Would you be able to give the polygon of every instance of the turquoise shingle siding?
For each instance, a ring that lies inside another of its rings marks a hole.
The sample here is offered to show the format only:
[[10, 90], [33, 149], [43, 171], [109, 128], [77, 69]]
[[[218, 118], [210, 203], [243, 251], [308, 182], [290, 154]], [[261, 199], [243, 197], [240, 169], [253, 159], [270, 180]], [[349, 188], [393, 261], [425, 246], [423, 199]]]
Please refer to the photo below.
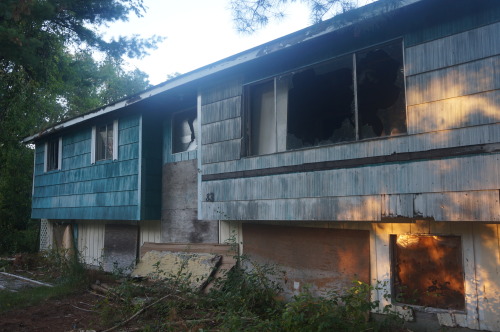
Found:
[[154, 114], [144, 113], [142, 120], [142, 157], [141, 172], [142, 176], [141, 187], [141, 215], [143, 220], [159, 220], [161, 217], [161, 195], [162, 173], [162, 122]]
[[32, 218], [61, 219], [135, 220], [140, 219], [139, 202], [139, 174], [140, 115], [133, 115], [119, 119], [118, 146], [118, 160], [98, 161], [91, 165], [91, 126], [76, 128], [72, 132], [62, 133], [62, 159], [61, 170], [53, 171], [44, 173], [44, 141], [37, 142], [36, 147], [34, 190], [32, 208]]

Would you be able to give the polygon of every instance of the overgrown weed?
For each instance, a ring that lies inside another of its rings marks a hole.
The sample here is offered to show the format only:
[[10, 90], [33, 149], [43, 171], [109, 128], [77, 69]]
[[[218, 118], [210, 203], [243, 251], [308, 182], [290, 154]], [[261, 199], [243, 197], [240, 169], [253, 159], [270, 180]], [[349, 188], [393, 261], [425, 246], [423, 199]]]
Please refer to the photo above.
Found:
[[82, 291], [88, 285], [89, 277], [84, 267], [79, 261], [77, 255], [69, 255], [65, 252], [60, 250], [52, 250], [43, 253], [23, 255], [26, 257], [17, 259], [15, 269], [28, 269], [42, 270], [44, 274], [40, 273], [37, 275], [42, 277], [37, 279], [52, 283], [53, 287], [39, 286], [41, 287], [26, 288], [13, 292], [6, 290], [0, 290], [0, 312], [4, 312], [10, 310], [35, 305], [47, 299], [59, 298], [63, 296]]

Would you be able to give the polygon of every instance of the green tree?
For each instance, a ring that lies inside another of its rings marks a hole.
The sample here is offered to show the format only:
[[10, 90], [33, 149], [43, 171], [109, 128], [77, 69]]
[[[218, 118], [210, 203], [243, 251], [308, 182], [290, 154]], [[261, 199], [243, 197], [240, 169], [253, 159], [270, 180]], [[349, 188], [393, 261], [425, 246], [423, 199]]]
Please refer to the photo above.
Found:
[[231, 0], [230, 5], [236, 29], [240, 32], [245, 33], [252, 33], [261, 28], [266, 26], [270, 21], [282, 19], [286, 16], [286, 10], [289, 4], [296, 2], [301, 2], [306, 4], [310, 10], [311, 21], [315, 23], [319, 22], [326, 18], [339, 13], [345, 12], [357, 7], [357, 0]]
[[[149, 86], [147, 75], [139, 71], [125, 71], [122, 66], [121, 56], [142, 57], [160, 41], [161, 37], [142, 39], [137, 36], [125, 37], [107, 41], [99, 33], [99, 28], [118, 20], [126, 20], [130, 14], [142, 15], [144, 11], [142, 0], [1, 0], [0, 5], [0, 253], [6, 252], [36, 250], [36, 222], [30, 220], [30, 214], [33, 159], [33, 150], [21, 144], [21, 139], [57, 122], [122, 98], [142, 90]], [[91, 54], [97, 50], [106, 56], [103, 61], [95, 61]]]

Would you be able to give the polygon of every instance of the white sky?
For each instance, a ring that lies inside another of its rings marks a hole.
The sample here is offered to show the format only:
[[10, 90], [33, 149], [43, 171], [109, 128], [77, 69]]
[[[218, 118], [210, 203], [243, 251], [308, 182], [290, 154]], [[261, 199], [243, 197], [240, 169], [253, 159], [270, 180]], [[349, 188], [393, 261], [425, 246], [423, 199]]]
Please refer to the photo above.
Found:
[[[185, 73], [203, 66], [306, 27], [310, 24], [308, 7], [299, 3], [292, 3], [288, 10], [288, 16], [279, 22], [270, 24], [266, 28], [251, 35], [243, 35], [236, 32], [232, 20], [231, 12], [229, 8], [229, 0], [144, 0], [147, 11], [141, 19], [131, 15], [129, 22], [119, 22], [112, 25], [106, 30], [105, 36], [110, 37], [121, 35], [139, 34], [143, 37], [148, 37], [155, 34], [167, 37], [156, 50], [152, 51], [151, 55], [139, 60], [130, 60], [130, 65], [148, 73], [151, 84], [156, 85], [166, 80], [168, 75], [176, 72]], [[369, 2], [374, 0], [361, 0], [359, 5]]]

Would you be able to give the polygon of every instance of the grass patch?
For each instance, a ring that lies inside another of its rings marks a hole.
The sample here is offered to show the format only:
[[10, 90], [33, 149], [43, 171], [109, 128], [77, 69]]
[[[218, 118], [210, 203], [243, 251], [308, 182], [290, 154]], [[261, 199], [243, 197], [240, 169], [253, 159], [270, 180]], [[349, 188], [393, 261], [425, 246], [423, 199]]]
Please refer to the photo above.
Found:
[[42, 286], [23, 288], [15, 292], [4, 290], [0, 290], [0, 313], [15, 309], [22, 308], [39, 304], [45, 300], [59, 298], [82, 291], [88, 286], [90, 278], [88, 273], [76, 257], [66, 255], [66, 253], [54, 250], [44, 254], [30, 254], [17, 256], [13, 266], [4, 266], [3, 269], [18, 274], [16, 269], [23, 269], [35, 271], [39, 271], [40, 277], [29, 275], [23, 275], [31, 279], [42, 280], [53, 284], [53, 287]]

